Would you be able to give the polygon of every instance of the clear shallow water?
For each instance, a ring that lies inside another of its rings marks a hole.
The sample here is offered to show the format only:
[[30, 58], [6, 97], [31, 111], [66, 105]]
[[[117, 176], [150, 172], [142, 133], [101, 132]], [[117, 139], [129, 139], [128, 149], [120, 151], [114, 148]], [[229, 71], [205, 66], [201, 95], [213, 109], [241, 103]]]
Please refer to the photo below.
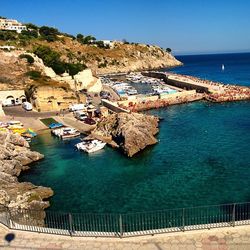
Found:
[[[164, 118], [160, 125], [159, 144], [148, 148], [130, 160], [117, 151], [108, 147], [102, 151], [92, 155], [88, 155], [75, 150], [74, 145], [80, 140], [61, 141], [47, 133], [40, 136], [31, 144], [33, 149], [45, 154], [45, 159], [33, 165], [31, 169], [21, 176], [21, 181], [30, 181], [37, 185], [50, 186], [56, 192], [52, 198], [50, 210], [55, 210], [77, 212], [113, 212], [146, 211], [173, 208], [250, 201], [250, 102], [243, 102], [220, 104], [211, 104], [204, 102], [192, 103], [154, 110], [148, 112]], [[175, 72], [192, 75], [218, 81], [229, 82], [236, 82], [243, 85], [250, 85], [250, 54], [235, 54], [233, 55], [225, 55], [194, 56], [178, 58], [184, 62], [185, 66], [173, 69]], [[221, 72], [221, 63], [225, 63], [225, 71]]]
[[43, 134], [34, 141], [32, 148], [47, 155], [44, 160], [34, 165], [31, 170], [22, 176], [22, 180], [30, 181], [38, 185], [50, 186], [54, 189], [55, 195], [51, 200], [51, 209], [56, 210], [77, 212], [81, 211], [110, 212], [143, 211], [160, 209], [224, 203], [246, 201], [250, 201], [250, 156], [249, 152], [250, 138], [250, 102], [210, 105], [204, 102], [195, 103], [170, 107], [149, 112], [164, 118], [160, 125], [159, 144], [149, 148], [132, 159], [127, 158], [117, 151], [107, 147], [99, 153], [90, 155], [75, 151], [74, 146], [78, 139], [63, 142], [53, 137], [49, 134]]
[[[217, 81], [229, 84], [231, 83], [241, 85], [250, 86], [250, 53], [238, 53], [236, 54], [227, 54], [205, 55], [179, 56], [177, 56], [177, 59], [183, 62], [184, 66], [172, 69], [171, 71], [177, 73], [190, 75], [210, 80]], [[222, 71], [222, 63], [225, 67], [226, 70]]]

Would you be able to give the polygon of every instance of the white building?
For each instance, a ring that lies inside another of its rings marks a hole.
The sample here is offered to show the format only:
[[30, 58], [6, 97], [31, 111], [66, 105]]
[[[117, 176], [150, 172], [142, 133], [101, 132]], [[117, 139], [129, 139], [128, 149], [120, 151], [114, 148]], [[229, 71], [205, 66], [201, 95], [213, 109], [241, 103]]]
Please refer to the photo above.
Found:
[[110, 40], [100, 40], [103, 42], [104, 46], [110, 46], [108, 47], [113, 48], [114, 44], [114, 42]]
[[18, 33], [21, 33], [22, 30], [27, 30], [26, 26], [24, 25], [23, 25], [16, 20], [12, 19], [8, 19], [0, 18], [0, 30], [4, 30], [15, 31]]

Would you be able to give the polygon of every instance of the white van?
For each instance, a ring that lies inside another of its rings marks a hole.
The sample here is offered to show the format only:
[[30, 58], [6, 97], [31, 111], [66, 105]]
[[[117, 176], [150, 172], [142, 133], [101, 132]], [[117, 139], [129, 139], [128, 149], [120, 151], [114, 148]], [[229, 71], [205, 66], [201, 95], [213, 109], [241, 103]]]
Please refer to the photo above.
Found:
[[86, 110], [86, 105], [84, 104], [74, 104], [69, 107], [69, 111], [73, 111], [71, 112], [75, 111]]
[[82, 111], [75, 111], [74, 114], [75, 118], [82, 121], [83, 120], [89, 116], [84, 112]]
[[27, 111], [31, 111], [33, 108], [31, 103], [27, 102], [23, 102], [22, 105], [23, 108]]

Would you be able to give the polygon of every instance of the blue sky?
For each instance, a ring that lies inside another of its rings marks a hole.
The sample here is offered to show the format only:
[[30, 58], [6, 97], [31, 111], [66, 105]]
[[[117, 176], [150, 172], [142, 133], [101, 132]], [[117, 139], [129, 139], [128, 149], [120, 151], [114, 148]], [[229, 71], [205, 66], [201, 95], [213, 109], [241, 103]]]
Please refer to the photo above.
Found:
[[20, 20], [22, 22], [31, 22], [38, 25], [42, 25], [55, 26], [61, 31], [75, 35], [79, 33], [86, 35], [90, 34], [95, 36], [99, 39], [103, 39], [118, 40], [125, 39], [131, 42], [141, 42], [151, 44], [156, 44], [164, 48], [168, 47], [172, 48], [175, 54], [190, 54], [232, 52], [241, 52], [250, 51], [250, 1], [246, 0], [138, 0], [126, 0], [122, 1], [116, 0], [47, 0], [17, 0], [5, 1], [1, 0], [1, 4], [0, 15]]

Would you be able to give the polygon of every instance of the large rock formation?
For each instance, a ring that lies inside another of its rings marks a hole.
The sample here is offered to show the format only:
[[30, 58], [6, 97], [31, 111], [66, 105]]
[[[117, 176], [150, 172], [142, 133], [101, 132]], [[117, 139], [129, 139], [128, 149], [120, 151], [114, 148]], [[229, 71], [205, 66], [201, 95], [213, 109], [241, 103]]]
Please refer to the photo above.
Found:
[[116, 114], [113, 114], [109, 116], [102, 119], [97, 126], [97, 128], [92, 132], [91, 136], [98, 138], [105, 138], [106, 141], [110, 140], [112, 145], [112, 141], [116, 143], [123, 152], [130, 157], [147, 147], [148, 145], [152, 145], [157, 143], [157, 139], [153, 136], [159, 132], [158, 125], [159, 119], [156, 117], [142, 114], [134, 113], [120, 113]]
[[0, 148], [0, 204], [11, 209], [33, 209], [41, 211], [49, 206], [49, 202], [43, 200], [52, 197], [53, 193], [52, 189], [40, 186], [36, 186], [31, 183], [25, 182], [19, 183], [17, 178], [22, 171], [29, 169], [28, 165], [33, 162], [40, 160], [44, 157], [42, 154], [30, 150], [29, 145], [25, 139], [20, 136], [16, 134], [8, 133], [4, 132], [0, 132], [0, 139], [1, 143]]

